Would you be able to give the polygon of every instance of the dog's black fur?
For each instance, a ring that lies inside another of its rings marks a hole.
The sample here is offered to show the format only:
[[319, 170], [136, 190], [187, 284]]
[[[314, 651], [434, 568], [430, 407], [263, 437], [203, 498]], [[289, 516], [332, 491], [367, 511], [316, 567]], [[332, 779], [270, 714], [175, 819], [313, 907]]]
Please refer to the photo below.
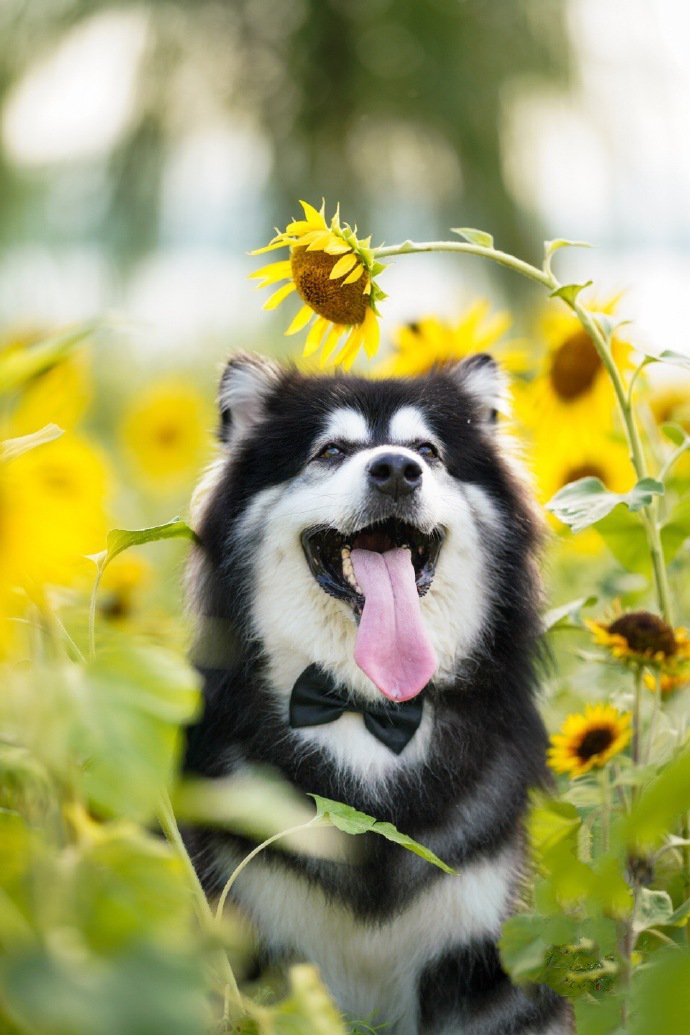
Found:
[[[492, 425], [494, 406], [471, 389], [472, 367], [481, 368], [481, 358], [452, 373], [438, 371], [421, 379], [373, 381], [343, 376], [312, 378], [291, 370], [266, 376], [250, 418], [239, 429], [226, 383], [247, 359], [231, 362], [221, 392], [221, 437], [230, 447], [202, 509], [191, 585], [201, 626], [195, 655], [204, 678], [205, 711], [188, 735], [186, 770], [211, 778], [227, 775], [248, 763], [273, 765], [296, 788], [348, 803], [424, 843], [458, 871], [519, 841], [529, 788], [544, 783], [546, 734], [535, 705], [539, 591], [535, 562], [541, 533], [528, 494], [505, 460]], [[276, 691], [266, 680], [267, 647], [250, 631], [254, 547], [233, 536], [252, 499], [269, 487], [287, 484], [300, 475], [329, 413], [343, 405], [364, 414], [371, 428], [371, 446], [385, 444], [389, 418], [404, 405], [421, 410], [442, 447], [447, 471], [460, 482], [480, 487], [500, 517], [501, 533], [486, 533], [493, 580], [483, 634], [470, 655], [459, 660], [453, 685], [430, 686], [426, 694], [435, 714], [429, 750], [419, 764], [399, 767], [389, 779], [367, 782], [303, 740], [288, 724], [285, 711], [276, 707]], [[468, 1035], [538, 1035], [568, 1031], [561, 1000], [543, 987], [526, 992], [513, 988], [500, 967], [493, 934], [467, 944], [458, 931], [458, 945], [429, 960], [419, 975], [418, 1029], [409, 1021], [392, 1031], [456, 1032]], [[391, 920], [437, 881], [453, 879], [396, 845], [367, 834], [356, 866], [279, 852], [274, 862], [322, 888], [327, 898], [346, 907], [365, 926]], [[218, 895], [229, 873], [218, 862], [224, 842], [241, 855], [252, 845], [231, 835], [205, 831], [189, 834], [189, 845], [208, 895]]]

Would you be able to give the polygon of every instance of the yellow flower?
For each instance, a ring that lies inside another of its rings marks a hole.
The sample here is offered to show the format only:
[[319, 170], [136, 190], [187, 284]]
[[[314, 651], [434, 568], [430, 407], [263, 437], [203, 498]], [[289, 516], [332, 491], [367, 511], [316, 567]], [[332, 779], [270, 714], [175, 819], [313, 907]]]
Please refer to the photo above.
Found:
[[573, 777], [581, 776], [595, 767], [601, 768], [615, 755], [624, 749], [631, 737], [631, 717], [629, 713], [621, 713], [609, 704], [585, 705], [584, 714], [572, 714], [567, 717], [560, 732], [550, 737], [551, 746], [548, 753], [548, 764], [556, 773], [567, 773]]
[[150, 580], [152, 566], [138, 553], [130, 551], [117, 557], [106, 568], [100, 583], [99, 611], [106, 617], [114, 620], [127, 619], [136, 608], [136, 597]]
[[[546, 435], [537, 434], [533, 439], [531, 465], [537, 481], [539, 499], [545, 503], [567, 484], [585, 477], [597, 477], [613, 492], [622, 493], [629, 490], [634, 481], [634, 471], [630, 462], [628, 450], [615, 439], [602, 436], [598, 442], [593, 444], [587, 442], [566, 452]], [[556, 518], [552, 518], [555, 524], [560, 525]]]
[[[0, 611], [4, 620], [15, 618], [22, 613], [27, 596], [40, 602], [48, 586], [70, 586], [91, 582], [94, 568], [85, 556], [103, 549], [107, 527], [105, 503], [109, 487], [109, 473], [104, 457], [88, 442], [72, 432], [57, 440], [38, 446], [12, 459], [0, 462], [0, 565], [3, 587]], [[5, 633], [0, 635], [6, 645], [12, 638], [5, 624]]]
[[[295, 291], [304, 303], [286, 331], [288, 336], [302, 330], [312, 321], [306, 340], [303, 355], [310, 356], [322, 349], [322, 364], [332, 361], [349, 369], [362, 346], [370, 358], [376, 353], [379, 342], [379, 332], [377, 304], [385, 295], [374, 279], [385, 267], [377, 261], [370, 245], [371, 238], [358, 240], [356, 229], [340, 222], [338, 210], [328, 225], [325, 218], [325, 204], [320, 211], [302, 200], [304, 219], [293, 221], [266, 246], [251, 253], [258, 254], [285, 247], [289, 247], [290, 259], [269, 264], [251, 275], [261, 280], [259, 288], [287, 281], [273, 293], [264, 305], [264, 309], [273, 309]], [[345, 339], [340, 351], [332, 355], [343, 335]]]
[[[682, 378], [674, 382], [652, 387], [648, 400], [654, 418], [657, 424], [673, 423], [681, 426], [686, 433], [690, 434], [690, 378]], [[686, 453], [677, 460], [672, 472], [682, 477], [690, 477], [690, 453]]]
[[147, 482], [163, 489], [172, 489], [191, 481], [196, 475], [206, 456], [209, 443], [210, 416], [204, 400], [194, 388], [178, 380], [166, 380], [150, 386], [134, 398], [124, 416], [121, 428], [121, 437], [124, 447], [133, 466]]
[[690, 668], [675, 675], [658, 672], [655, 674], [648, 672], [643, 673], [643, 680], [645, 685], [651, 692], [656, 693], [658, 684], [662, 696], [670, 695], [690, 682]]
[[88, 372], [88, 357], [84, 350], [74, 353], [51, 368], [34, 378], [25, 386], [12, 415], [12, 435], [29, 434], [48, 423], [53, 422], [64, 430], [74, 428], [83, 417], [91, 401], [91, 387]]
[[[546, 356], [537, 377], [519, 396], [517, 412], [522, 423], [537, 430], [565, 453], [580, 448], [587, 442], [594, 444], [601, 438], [602, 433], [612, 429], [615, 411], [615, 396], [606, 370], [592, 341], [575, 316], [560, 311], [551, 313], [543, 320], [543, 331], [547, 347]], [[613, 357], [619, 366], [625, 364], [630, 347], [614, 336], [612, 344]], [[592, 310], [609, 314], [614, 313], [618, 297], [603, 304], [591, 306]]]
[[638, 665], [648, 665], [676, 674], [686, 663], [690, 663], [690, 640], [687, 629], [681, 627], [673, 628], [660, 617], [647, 611], [623, 612], [609, 622], [587, 620], [586, 624], [592, 633], [595, 643], [606, 647], [614, 659]]
[[[507, 313], [489, 314], [489, 302], [481, 299], [474, 302], [457, 322], [451, 323], [431, 315], [399, 328], [394, 336], [395, 351], [392, 356], [377, 365], [374, 372], [377, 377], [402, 377], [423, 374], [437, 365], [454, 362], [474, 353], [493, 348], [510, 327], [511, 321]], [[525, 369], [524, 356], [515, 352], [506, 353], [504, 363], [507, 369], [518, 373]]]

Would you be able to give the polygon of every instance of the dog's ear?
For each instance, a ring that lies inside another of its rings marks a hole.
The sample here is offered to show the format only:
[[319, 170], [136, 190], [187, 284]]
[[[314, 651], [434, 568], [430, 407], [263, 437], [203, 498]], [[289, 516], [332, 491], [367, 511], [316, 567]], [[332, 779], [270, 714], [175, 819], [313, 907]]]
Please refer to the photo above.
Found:
[[268, 359], [257, 354], [237, 353], [230, 358], [221, 377], [218, 398], [221, 422], [220, 429], [220, 437], [223, 442], [227, 442], [238, 434], [242, 434], [261, 420], [264, 415], [266, 401], [277, 386], [281, 377], [281, 370], [277, 365]]
[[495, 424], [499, 412], [507, 415], [510, 409], [507, 377], [492, 356], [487, 353], [476, 353], [459, 362], [448, 371], [451, 377], [464, 392], [470, 395], [477, 406], [482, 420], [489, 424]]

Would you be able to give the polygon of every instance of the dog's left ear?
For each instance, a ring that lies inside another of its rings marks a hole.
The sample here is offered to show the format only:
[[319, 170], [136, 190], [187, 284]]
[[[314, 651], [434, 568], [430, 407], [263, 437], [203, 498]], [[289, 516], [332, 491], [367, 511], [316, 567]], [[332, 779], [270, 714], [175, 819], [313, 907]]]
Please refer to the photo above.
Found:
[[218, 398], [221, 421], [220, 434], [221, 440], [226, 442], [257, 424], [264, 416], [266, 402], [281, 380], [281, 369], [270, 360], [257, 354], [237, 353], [230, 358], [221, 377]]
[[477, 406], [482, 420], [488, 424], [495, 424], [499, 412], [507, 415], [509, 411], [508, 390], [508, 379], [493, 357], [486, 353], [476, 353], [461, 361], [448, 371], [451, 377], [464, 392], [470, 395]]

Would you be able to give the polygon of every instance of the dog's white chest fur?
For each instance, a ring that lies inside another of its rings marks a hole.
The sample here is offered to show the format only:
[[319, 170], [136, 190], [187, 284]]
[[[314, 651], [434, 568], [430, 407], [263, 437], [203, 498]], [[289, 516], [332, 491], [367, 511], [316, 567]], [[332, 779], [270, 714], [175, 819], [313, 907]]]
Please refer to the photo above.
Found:
[[379, 923], [359, 921], [345, 906], [327, 900], [320, 887], [278, 865], [257, 859], [239, 877], [233, 893], [257, 925], [268, 948], [278, 954], [318, 961], [323, 978], [349, 1020], [385, 1025], [389, 1035], [422, 1035], [418, 1026], [418, 982], [424, 967], [450, 949], [485, 937], [495, 939], [509, 906], [515, 880], [518, 852], [512, 845], [493, 858], [473, 862], [454, 876], [443, 874], [398, 914]]

